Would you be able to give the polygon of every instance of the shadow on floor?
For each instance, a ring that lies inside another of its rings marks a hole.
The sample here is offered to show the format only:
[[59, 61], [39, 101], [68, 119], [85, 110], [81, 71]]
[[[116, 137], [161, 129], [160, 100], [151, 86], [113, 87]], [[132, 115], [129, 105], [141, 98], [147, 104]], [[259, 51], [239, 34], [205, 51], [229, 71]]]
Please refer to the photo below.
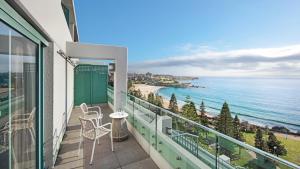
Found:
[[[89, 140], [84, 140], [81, 152], [79, 156], [78, 155], [79, 134], [80, 130], [80, 123], [78, 118], [81, 114], [80, 108], [74, 108], [72, 112], [68, 126], [63, 140], [61, 146], [55, 166], [55, 169], [83, 168], [90, 169], [155, 169], [159, 169], [149, 156], [142, 148], [131, 134], [128, 139], [122, 142], [114, 142], [114, 152], [111, 151], [110, 139], [108, 135], [105, 136], [100, 139], [100, 143], [96, 144], [94, 157], [93, 164], [89, 166], [90, 156], [91, 158], [92, 144], [93, 142]], [[102, 112], [104, 116], [103, 120], [103, 124], [111, 121], [109, 114], [113, 112], [108, 105], [101, 105]]]

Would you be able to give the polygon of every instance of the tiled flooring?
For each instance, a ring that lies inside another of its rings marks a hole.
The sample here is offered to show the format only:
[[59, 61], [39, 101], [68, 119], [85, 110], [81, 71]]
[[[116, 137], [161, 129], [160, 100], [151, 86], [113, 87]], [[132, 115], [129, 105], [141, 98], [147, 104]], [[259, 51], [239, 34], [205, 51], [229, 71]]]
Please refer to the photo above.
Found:
[[[83, 145], [83, 150], [79, 156], [78, 155], [79, 134], [80, 130], [80, 124], [78, 118], [81, 114], [81, 109], [75, 108], [72, 113], [59, 153], [55, 166], [55, 169], [69, 169], [74, 168], [97, 169], [159, 169], [149, 156], [142, 148], [131, 134], [128, 139], [122, 142], [114, 142], [114, 152], [111, 151], [110, 143], [110, 139], [108, 135], [107, 135], [100, 139], [100, 144], [96, 144], [94, 157], [93, 164], [89, 165], [92, 147], [92, 141], [84, 140]], [[112, 122], [108, 115], [113, 111], [106, 105], [101, 106], [103, 115], [104, 113], [103, 123]]]

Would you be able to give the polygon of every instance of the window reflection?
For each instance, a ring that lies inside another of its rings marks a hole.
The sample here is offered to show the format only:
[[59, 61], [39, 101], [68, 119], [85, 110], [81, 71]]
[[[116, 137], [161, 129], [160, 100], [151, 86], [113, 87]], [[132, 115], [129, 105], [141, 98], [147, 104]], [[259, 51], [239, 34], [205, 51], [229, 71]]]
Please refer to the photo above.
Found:
[[35, 168], [36, 159], [35, 152], [36, 148], [35, 144], [36, 140], [36, 129], [35, 125], [36, 109], [36, 67], [37, 45], [9, 27], [0, 20], [0, 162], [0, 168], [9, 168], [9, 164], [11, 164], [11, 168]]

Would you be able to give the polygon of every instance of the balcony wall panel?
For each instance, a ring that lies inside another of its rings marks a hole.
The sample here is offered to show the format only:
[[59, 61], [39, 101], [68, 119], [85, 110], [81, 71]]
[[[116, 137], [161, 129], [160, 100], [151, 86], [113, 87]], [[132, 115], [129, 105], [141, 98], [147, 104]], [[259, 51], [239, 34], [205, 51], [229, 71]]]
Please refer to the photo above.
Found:
[[44, 151], [45, 157], [45, 168], [53, 166], [53, 114], [53, 56], [53, 45], [51, 42], [48, 47], [44, 49], [44, 64], [45, 62], [44, 71], [44, 81], [46, 82], [44, 85], [45, 89], [44, 90], [44, 127], [45, 125], [44, 132], [44, 137], [45, 147]]
[[67, 66], [67, 100], [68, 120], [68, 122], [71, 114], [71, 113], [74, 103], [74, 66], [72, 66], [72, 65], [68, 63]]
[[54, 118], [53, 122], [53, 136], [54, 152], [58, 151], [61, 140], [64, 133], [65, 121], [66, 121], [65, 112], [65, 105], [66, 105], [65, 101], [66, 87], [65, 82], [66, 84], [65, 67], [65, 59], [60, 56], [57, 52], [58, 48], [55, 44], [54, 47], [54, 53], [53, 57], [54, 61], [53, 66], [53, 120]]

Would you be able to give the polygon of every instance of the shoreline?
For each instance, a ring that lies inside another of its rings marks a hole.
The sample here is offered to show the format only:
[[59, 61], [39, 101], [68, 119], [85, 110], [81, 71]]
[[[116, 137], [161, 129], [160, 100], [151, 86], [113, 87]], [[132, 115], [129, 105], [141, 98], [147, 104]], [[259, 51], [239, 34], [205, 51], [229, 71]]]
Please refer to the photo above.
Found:
[[[157, 94], [159, 90], [163, 88], [168, 88], [165, 86], [156, 86], [144, 84], [134, 84], [134, 86], [135, 88], [140, 90], [142, 94], [142, 95], [147, 97], [150, 92], [155, 93], [153, 94]], [[166, 96], [161, 96], [163, 100], [163, 106], [164, 108], [168, 108], [169, 104], [169, 98], [164, 97]], [[216, 117], [208, 112], [206, 112], [206, 116], [209, 118], [213, 118]], [[180, 111], [183, 105], [182, 103], [178, 103], [178, 107]], [[197, 111], [197, 114], [200, 115], [200, 113], [201, 112]], [[177, 102], [179, 102], [178, 99]]]
[[[250, 126], [251, 125], [262, 128], [265, 128], [267, 125], [270, 130], [273, 127], [286, 127], [284, 126], [285, 125], [268, 124], [264, 124], [263, 122], [259, 122], [244, 118], [248, 116], [243, 116], [242, 114], [238, 114], [241, 123], [244, 122], [248, 122]], [[218, 116], [214, 113], [212, 113], [208, 111], [205, 112], [206, 116], [211, 119], [215, 118]], [[285, 128], [289, 129], [290, 133], [288, 134], [292, 135], [296, 135], [300, 137], [299, 133], [298, 135], [296, 129], [292, 129], [288, 127]], [[170, 98], [163, 95], [161, 95], [165, 103], [165, 100], [167, 103], [167, 107], [164, 108], [166, 108], [168, 107], [169, 101]], [[179, 111], [184, 104], [184, 101], [178, 100], [177, 101], [179, 109]], [[198, 107], [196, 107], [197, 111], [197, 114], [200, 115], [200, 111], [199, 111]], [[269, 121], [266, 119], [260, 119], [262, 120]], [[255, 117], [250, 117], [253, 118], [257, 118]], [[232, 114], [235, 115], [235, 113]], [[274, 132], [276, 132], [275, 130]], [[278, 133], [280, 133], [279, 131]], [[284, 132], [283, 134], [285, 134]]]
[[148, 94], [152, 92], [152, 93], [157, 94], [158, 90], [162, 88], [164, 88], [164, 86], [155, 86], [144, 84], [135, 84], [133, 85], [137, 90], [138, 88], [141, 92], [143, 96], [144, 95], [147, 96]]
[[[158, 93], [160, 89], [164, 88], [168, 88], [165, 86], [155, 86], [144, 84], [134, 84], [134, 85], [136, 89], [140, 89], [141, 93], [145, 96], [147, 96], [150, 92], [154, 92], [152, 93], [156, 94]], [[264, 124], [262, 124], [247, 120], [244, 120], [240, 119], [242, 123], [243, 122], [246, 121], [251, 125], [259, 127], [265, 127]], [[168, 108], [169, 104], [169, 97], [164, 97], [166, 96], [161, 95], [163, 99], [163, 106], [164, 108]], [[217, 116], [208, 112], [206, 112], [207, 117], [210, 118], [214, 118]], [[178, 100], [177, 99], [179, 109], [182, 109], [180, 108], [184, 105], [182, 103], [178, 103], [182, 101]], [[295, 134], [293, 134], [294, 132], [287, 134], [292, 136]], [[276, 133], [285, 135], [284, 133], [276, 132]], [[197, 114], [200, 114], [199, 110], [198, 112], [197, 110]], [[298, 139], [300, 138], [298, 135], [296, 139]]]
[[[155, 86], [144, 84], [134, 84], [134, 86], [135, 88], [140, 90], [142, 94], [142, 95], [147, 97], [150, 92], [155, 93], [153, 94], [157, 94], [160, 89], [165, 88], [167, 87], [163, 86]], [[169, 102], [170, 101], [166, 98], [162, 96], [163, 102], [163, 106], [164, 108], [168, 108]]]

